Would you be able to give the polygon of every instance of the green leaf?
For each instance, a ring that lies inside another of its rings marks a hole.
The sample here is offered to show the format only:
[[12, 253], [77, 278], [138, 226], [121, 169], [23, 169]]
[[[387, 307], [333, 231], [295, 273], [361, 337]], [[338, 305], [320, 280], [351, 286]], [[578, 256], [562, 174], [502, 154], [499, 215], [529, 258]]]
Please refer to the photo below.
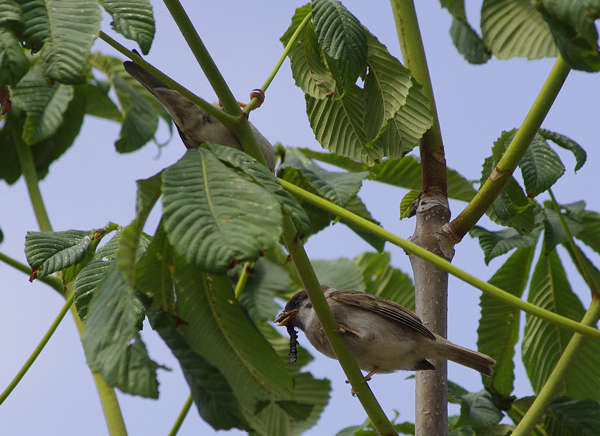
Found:
[[[306, 94], [318, 99], [322, 99], [327, 95], [335, 91], [335, 80], [331, 72], [326, 65], [323, 54], [319, 45], [313, 24], [309, 22], [304, 27], [297, 39], [297, 43], [293, 45], [288, 55], [290, 59], [292, 72], [296, 85]], [[308, 4], [300, 8], [296, 9], [291, 25], [280, 39], [284, 46], [288, 44], [292, 36], [306, 16], [307, 14], [311, 13], [311, 5]]]
[[537, 59], [545, 57], [555, 57], [559, 54], [555, 45], [549, 27], [540, 14], [529, 0], [485, 0], [482, 5], [481, 16], [481, 26], [484, 42], [491, 50], [498, 59], [508, 59], [514, 57], [525, 57], [529, 59]]
[[[339, 220], [347, 226], [379, 252], [383, 251], [386, 241], [370, 233], [363, 230], [360, 227], [350, 223], [344, 219]], [[379, 226], [381, 223], [374, 219], [364, 204], [358, 196], [356, 196], [346, 204], [345, 209], [374, 223]]]
[[97, 1], [91, 0], [63, 0], [44, 2], [47, 8], [48, 22], [51, 39], [46, 39], [41, 53], [44, 69], [44, 75], [61, 83], [68, 84], [82, 84], [85, 80], [83, 72], [86, 66], [86, 61], [92, 46], [100, 31], [101, 15]]
[[89, 366], [92, 371], [99, 372], [108, 386], [117, 387], [125, 393], [158, 399], [158, 382], [156, 378], [156, 370], [159, 366], [148, 357], [146, 348], [138, 332], [138, 323], [133, 294], [133, 289], [128, 286], [125, 278], [117, 268], [117, 264], [113, 262], [105, 272], [95, 291], [88, 312], [85, 329], [82, 337], [82, 341]]
[[583, 224], [583, 229], [575, 237], [583, 242], [597, 253], [600, 253], [600, 214], [592, 211], [584, 210], [577, 216]]
[[[546, 204], [545, 215], [546, 215], [545, 224], [545, 230], [544, 241], [546, 248], [549, 251], [554, 249], [558, 244], [562, 244], [568, 241], [568, 237], [557, 213], [551, 204]], [[575, 219], [567, 214], [563, 214], [563, 217], [572, 236], [575, 236], [585, 227], [579, 220]]]
[[[4, 27], [0, 27], [0, 87], [8, 85], [13, 89], [27, 72], [29, 70], [30, 64], [28, 59], [20, 45], [17, 37], [13, 31]], [[0, 10], [0, 21], [3, 17], [2, 10]]]
[[365, 103], [363, 90], [354, 85], [348, 89], [343, 98], [337, 98], [332, 95], [322, 99], [317, 99], [305, 94], [307, 115], [315, 137], [322, 147], [339, 156], [353, 158], [371, 166], [385, 156], [382, 147], [376, 144], [372, 147], [366, 147], [367, 139], [363, 123], [363, 115], [365, 111]]
[[108, 93], [110, 90], [110, 85], [106, 82], [102, 82], [96, 81], [95, 83], [91, 83], [84, 85], [82, 85], [78, 88], [85, 94], [86, 100], [85, 113], [93, 116], [102, 118], [120, 123], [123, 119], [121, 112], [114, 102], [109, 98]]
[[12, 30], [16, 27], [22, 25], [23, 21], [22, 15], [21, 8], [17, 2], [13, 0], [2, 0], [0, 3], [0, 27], [5, 28]]
[[486, 63], [491, 57], [491, 52], [482, 39], [466, 20], [454, 16], [452, 22], [450, 33], [453, 43], [459, 52], [469, 63], [477, 65]]
[[564, 174], [565, 168], [557, 154], [548, 145], [541, 135], [536, 134], [519, 164], [522, 174], [528, 198], [533, 198], [549, 189]]
[[[120, 228], [110, 241], [98, 249], [84, 266], [78, 274], [74, 284], [75, 304], [80, 318], [85, 322], [88, 312], [88, 306], [93, 297], [100, 282], [116, 258], [122, 236], [122, 231]], [[144, 251], [144, 245], [140, 245], [137, 250], [136, 258], [140, 256]]]
[[336, 68], [339, 72], [339, 79], [345, 92], [353, 86], [359, 76], [363, 74], [366, 68], [367, 52], [368, 52], [366, 31], [357, 19], [339, 2], [326, 0], [312, 0], [312, 17], [319, 44], [327, 55], [336, 61]]
[[369, 67], [365, 82], [366, 105], [364, 115], [364, 121], [368, 143], [365, 145], [369, 148], [373, 148], [376, 144], [383, 148], [384, 156], [396, 160], [401, 158], [415, 147], [422, 136], [433, 125], [433, 118], [429, 108], [429, 102], [423, 92], [423, 88], [412, 77], [410, 71], [401, 65], [373, 35], [368, 34], [367, 39], [369, 47], [367, 63]]
[[521, 247], [522, 248], [535, 246], [539, 238], [543, 226], [542, 215], [536, 207], [536, 224], [534, 229], [529, 233], [522, 235], [512, 228], [496, 231], [489, 231], [476, 225], [469, 233], [472, 237], [479, 238], [479, 243], [485, 255], [485, 260], [486, 266], [494, 258], [504, 254], [515, 248]]
[[415, 307], [415, 296], [413, 283], [409, 276], [398, 269], [390, 266], [390, 253], [386, 252], [382, 253], [364, 253], [352, 260], [359, 267], [365, 286], [364, 290], [370, 293], [395, 302], [409, 309], [414, 311]]
[[81, 231], [73, 230], [58, 232], [28, 232], [25, 241], [25, 253], [29, 264], [34, 270], [37, 269], [36, 277], [40, 278], [51, 274], [81, 262], [87, 255], [93, 244], [92, 240], [95, 236], [96, 232], [102, 232], [103, 229], [92, 229], [87, 231]]
[[420, 198], [421, 192], [416, 190], [410, 190], [402, 199], [400, 205], [400, 220], [411, 217], [412, 206], [415, 201]]
[[68, 85], [56, 84], [49, 86], [42, 75], [42, 65], [39, 61], [30, 70], [11, 93], [11, 99], [14, 105], [26, 111], [27, 117], [23, 133], [23, 140], [29, 145], [37, 143], [53, 135], [63, 122], [63, 115], [67, 109], [69, 102], [73, 99], [74, 91], [73, 87]]
[[256, 259], [274, 245], [282, 231], [282, 214], [279, 202], [271, 193], [258, 185], [242, 177], [219, 161], [217, 157], [208, 149], [189, 150], [183, 158], [163, 172], [163, 209], [165, 229], [172, 245], [191, 263], [205, 271], [222, 273], [237, 263]]
[[0, 179], [5, 180], [8, 185], [14, 184], [20, 177], [22, 173], [19, 158], [17, 152], [17, 142], [20, 141], [25, 121], [25, 113], [13, 107], [13, 111], [8, 112], [4, 117], [4, 123], [0, 131], [0, 155], [3, 157], [0, 160]]
[[126, 73], [121, 60], [95, 53], [89, 57], [89, 63], [106, 75], [114, 90], [121, 106], [123, 115], [120, 136], [115, 145], [118, 152], [125, 153], [137, 150], [153, 138], [158, 126], [158, 118], [162, 113], [161, 106], [153, 96], [139, 83]]
[[600, 4], [596, 1], [584, 1], [584, 0], [565, 2], [554, 0], [541, 0], [536, 2], [535, 6], [549, 26], [556, 45], [561, 55], [570, 67], [579, 70], [590, 72], [600, 71], [600, 54], [598, 46], [598, 34], [594, 23], [597, 17], [600, 17]]
[[142, 50], [143, 54], [147, 55], [150, 49], [155, 33], [155, 25], [152, 7], [148, 0], [103, 0], [103, 5], [108, 13], [112, 16], [113, 20], [111, 24], [114, 30], [129, 39], [137, 42]]
[[[135, 276], [134, 278], [136, 290], [152, 299], [153, 306], [159, 306], [164, 311], [170, 311], [174, 308], [175, 299], [172, 275], [172, 270], [174, 263], [175, 252], [169, 243], [161, 221], [152, 239], [145, 252], [140, 255], [135, 267]], [[116, 244], [113, 253], [113, 259], [117, 248]]]
[[[335, 260], [313, 260], [311, 263], [318, 278], [320, 283], [339, 290], [349, 289], [361, 291], [365, 291], [365, 284], [360, 270], [354, 262], [345, 258], [340, 258]], [[305, 288], [297, 275], [293, 275], [293, 284], [290, 290], [291, 294]]]
[[491, 402], [490, 394], [484, 389], [479, 392], [461, 395], [456, 397], [461, 406], [461, 413], [458, 421], [456, 424], [457, 427], [465, 426], [476, 427], [487, 427], [498, 424], [503, 415], [499, 409]]
[[561, 147], [570, 151], [574, 154], [576, 161], [575, 172], [582, 168], [587, 158], [587, 154], [583, 148], [578, 144], [569, 138], [563, 135], [543, 129], [539, 129], [538, 133], [544, 138], [552, 141]]
[[287, 148], [284, 161], [279, 167], [278, 174], [280, 174], [288, 168], [294, 168], [300, 170], [302, 175], [317, 194], [341, 207], [345, 207], [358, 192], [362, 186], [362, 182], [367, 176], [367, 172], [353, 173], [335, 173], [324, 170], [319, 167], [303, 154], [299, 151], [293, 148]]
[[50, 40], [51, 36], [51, 31], [49, 19], [46, 7], [46, 2], [42, 0], [32, 0], [30, 1], [19, 1], [22, 12], [22, 20], [23, 26], [21, 30], [21, 36], [28, 46], [34, 48], [32, 51], [36, 53], [44, 42]]
[[[573, 334], [552, 324], [527, 314], [522, 349], [523, 361], [534, 391], [538, 393], [547, 380]], [[574, 320], [579, 321], [584, 317], [585, 310], [578, 297], [573, 293], [560, 260], [555, 250], [541, 255], [532, 277], [528, 298], [529, 302], [545, 309]], [[558, 394], [565, 394], [573, 398], [592, 398], [598, 400], [600, 396], [600, 376], [595, 370], [600, 364], [600, 344], [596, 341], [588, 341], [559, 390]]]
[[549, 409], [557, 420], [558, 420], [574, 435], [591, 436], [600, 434], [600, 404], [596, 401], [589, 399], [574, 400], [568, 397], [562, 396], [554, 399], [549, 407]]
[[293, 195], [284, 190], [271, 171], [244, 152], [233, 148], [211, 143], [207, 143], [203, 146], [212, 151], [220, 161], [241, 171], [254, 182], [272, 193], [279, 201], [283, 212], [287, 213], [292, 219], [298, 232], [302, 235], [310, 233], [310, 220], [303, 208]]
[[[478, 340], [477, 345], [479, 351], [495, 359], [497, 363], [494, 367], [494, 372], [491, 377], [481, 377], [485, 387], [492, 392], [497, 392], [504, 396], [508, 396], [513, 392], [514, 384], [514, 359], [515, 346], [519, 338], [520, 311], [512, 306], [486, 294], [482, 294], [480, 299], [481, 317], [478, 329]], [[527, 287], [535, 246], [524, 248], [518, 248], [496, 272], [488, 282], [515, 296], [520, 298]]]
[[[352, 172], [369, 171], [368, 179], [408, 189], [420, 191], [422, 183], [420, 162], [419, 159], [409, 155], [400, 160], [388, 160], [384, 162], [370, 167], [366, 165], [347, 158], [328, 153], [323, 153], [303, 148], [298, 148], [299, 151], [309, 158], [332, 164]], [[475, 195], [477, 191], [473, 187], [473, 182], [467, 180], [454, 170], [448, 169], [448, 197], [464, 201], [470, 201]]]
[[493, 210], [499, 220], [506, 221], [513, 218], [529, 209], [529, 202], [518, 182], [512, 177], [504, 189], [496, 199], [493, 204]]
[[[272, 416], [264, 409], [256, 415], [257, 407], [276, 401], [293, 400], [292, 380], [283, 363], [269, 344], [256, 328], [235, 298], [227, 276], [207, 275], [186, 262], [182, 257], [177, 256], [174, 267], [174, 281], [176, 292], [176, 308], [178, 318], [182, 321], [177, 328], [192, 350], [218, 369], [224, 375], [238, 400], [245, 418], [254, 430], [259, 434], [276, 435], [275, 430], [263, 418]], [[279, 407], [275, 406], [278, 412], [287, 416]], [[287, 431], [278, 434], [286, 435]]]
[[292, 421], [290, 435], [295, 436], [299, 436], [306, 430], [314, 426], [318, 420], [329, 400], [329, 393], [331, 389], [330, 381], [326, 379], [316, 379], [309, 373], [299, 373], [293, 377], [295, 395], [296, 399], [299, 403], [309, 404], [313, 406], [310, 413], [307, 418], [301, 421]]
[[192, 397], [201, 416], [207, 422], [216, 430], [236, 428], [251, 430], [242, 413], [240, 405], [225, 377], [220, 373], [218, 369], [192, 350], [187, 342], [178, 331], [176, 324], [170, 315], [158, 308], [150, 306], [151, 300], [145, 303], [152, 328], [158, 332], [176, 357], [180, 364], [187, 382], [190, 387]]

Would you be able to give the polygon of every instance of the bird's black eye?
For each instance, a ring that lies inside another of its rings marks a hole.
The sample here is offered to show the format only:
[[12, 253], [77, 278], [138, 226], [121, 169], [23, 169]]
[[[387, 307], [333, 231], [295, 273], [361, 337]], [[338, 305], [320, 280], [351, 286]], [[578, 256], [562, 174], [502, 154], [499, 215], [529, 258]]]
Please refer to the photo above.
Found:
[[294, 308], [296, 308], [300, 307], [300, 304], [301, 306], [303, 300], [299, 299], [296, 299], [293, 303]]

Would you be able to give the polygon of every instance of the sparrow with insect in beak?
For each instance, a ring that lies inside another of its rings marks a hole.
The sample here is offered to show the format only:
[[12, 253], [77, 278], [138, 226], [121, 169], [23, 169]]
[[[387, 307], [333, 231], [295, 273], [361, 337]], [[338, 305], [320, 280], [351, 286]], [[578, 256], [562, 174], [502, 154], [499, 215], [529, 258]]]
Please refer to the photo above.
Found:
[[[435, 370], [434, 365], [427, 359], [440, 359], [449, 360], [476, 370], [487, 376], [492, 374], [491, 366], [496, 364], [495, 360], [486, 355], [457, 345], [432, 332], [424, 326], [418, 316], [411, 311], [389, 300], [365, 292], [350, 290], [338, 290], [325, 286], [321, 287], [339, 328], [338, 332], [342, 334], [360, 368], [368, 373], [364, 380], [369, 380], [374, 373], [389, 373], [401, 370]], [[327, 339], [305, 290], [295, 294], [286, 305], [283, 312], [274, 320], [281, 326], [286, 326], [291, 334], [295, 326], [303, 331], [310, 342], [317, 350], [328, 357], [335, 359], [336, 357]], [[291, 350], [295, 349], [296, 345], [292, 335]], [[295, 357], [291, 354], [291, 364]]]
[[[243, 150], [242, 146], [235, 134], [228, 129], [211, 115], [188, 99], [177, 92], [140, 66], [130, 61], [125, 61], [124, 66], [126, 71], [154, 95], [170, 114], [177, 128], [184, 145], [189, 149], [198, 148], [203, 143], [208, 141], [225, 146]], [[271, 171], [275, 169], [275, 154], [272, 146], [268, 140], [250, 123], [251, 128], [255, 136], [262, 153]], [[219, 109], [223, 110], [218, 104], [213, 105]]]

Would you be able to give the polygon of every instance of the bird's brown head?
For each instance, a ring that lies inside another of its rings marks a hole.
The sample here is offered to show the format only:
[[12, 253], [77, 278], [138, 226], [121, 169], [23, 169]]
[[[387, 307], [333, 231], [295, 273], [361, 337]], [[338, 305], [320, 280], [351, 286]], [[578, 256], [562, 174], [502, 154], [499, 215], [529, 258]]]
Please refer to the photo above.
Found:
[[288, 302], [285, 307], [283, 311], [275, 320], [279, 326], [286, 326], [299, 327], [300, 329], [298, 314], [300, 308], [305, 305], [310, 303], [308, 296], [305, 290], [302, 290], [294, 295]]

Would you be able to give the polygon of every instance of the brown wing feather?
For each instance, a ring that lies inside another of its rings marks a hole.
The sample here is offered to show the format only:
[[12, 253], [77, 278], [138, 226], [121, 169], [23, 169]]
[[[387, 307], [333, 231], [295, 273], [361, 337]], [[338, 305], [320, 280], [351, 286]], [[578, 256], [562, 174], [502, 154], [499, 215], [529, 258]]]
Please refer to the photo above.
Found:
[[371, 311], [408, 327], [412, 328], [428, 338], [435, 340], [433, 333], [423, 325], [419, 317], [411, 311], [392, 301], [367, 293], [359, 291], [346, 290], [342, 291], [337, 290], [329, 293], [327, 298], [331, 298], [341, 303], [352, 305]]

